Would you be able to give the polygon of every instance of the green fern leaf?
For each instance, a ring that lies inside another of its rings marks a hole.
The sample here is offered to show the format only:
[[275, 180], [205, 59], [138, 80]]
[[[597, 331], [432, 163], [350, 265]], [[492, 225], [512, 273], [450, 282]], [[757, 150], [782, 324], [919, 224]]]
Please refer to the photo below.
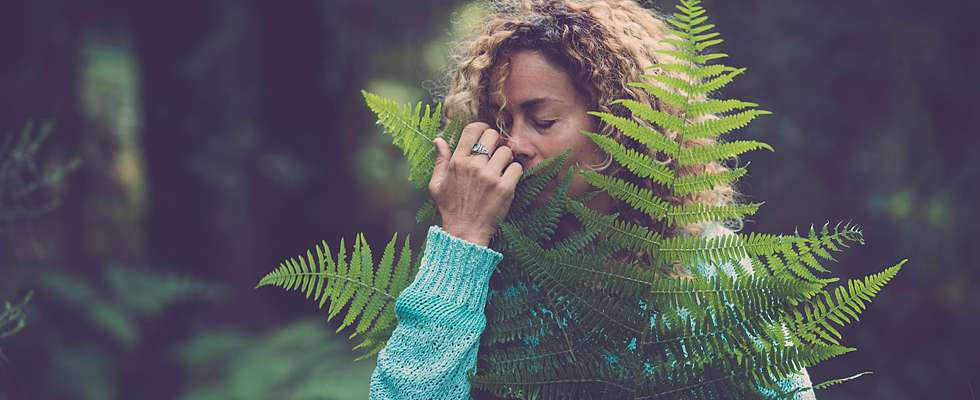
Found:
[[672, 156], [677, 154], [677, 144], [672, 141], [659, 132], [641, 126], [634, 121], [608, 113], [600, 112], [589, 112], [589, 114], [597, 117], [604, 122], [614, 127], [622, 133], [655, 151], [659, 151]]
[[688, 109], [688, 102], [687, 97], [677, 93], [647, 82], [629, 82], [626, 86], [642, 89], [650, 95], [671, 106], [683, 109]]
[[742, 129], [759, 116], [772, 114], [770, 112], [762, 110], [750, 110], [732, 115], [709, 120], [688, 126], [683, 130], [685, 139], [691, 139], [707, 137], [714, 137], [731, 132], [738, 129]]
[[[675, 73], [697, 78], [708, 78], [720, 75], [720, 74], [736, 70], [736, 68], [719, 64], [703, 66], [696, 66], [687, 64], [667, 63], [660, 63], [647, 68], [667, 72]], [[717, 35], [717, 33], [712, 34]]]
[[685, 121], [678, 117], [659, 110], [656, 110], [646, 104], [641, 103], [634, 100], [620, 99], [612, 102], [612, 104], [624, 105], [632, 114], [657, 125], [665, 129], [678, 132], [684, 129]]
[[610, 154], [620, 164], [625, 166], [638, 177], [645, 178], [650, 178], [657, 182], [665, 185], [674, 180], [675, 174], [665, 166], [656, 162], [648, 156], [631, 149], [625, 147], [614, 139], [595, 133], [582, 131], [582, 133], [590, 138], [603, 150]]
[[866, 302], [870, 302], [873, 298], [899, 271], [908, 259], [904, 259], [899, 263], [880, 272], [867, 276], [863, 280], [857, 279], [848, 281], [846, 286], [838, 286], [834, 291], [832, 296], [829, 292], [822, 292], [821, 295], [802, 305], [802, 311], [795, 312], [792, 319], [787, 319], [787, 324], [801, 337], [813, 343], [825, 342], [831, 344], [837, 345], [841, 336], [831, 323], [841, 327], [854, 320], [858, 320], [860, 314], [866, 307]]
[[567, 150], [558, 156], [546, 158], [534, 166], [524, 171], [522, 178], [515, 191], [515, 196], [511, 203], [511, 207], [508, 213], [510, 216], [520, 215], [525, 212], [540, 195], [553, 178], [557, 176], [566, 159], [570, 155], [570, 151]]
[[425, 201], [416, 214], [416, 223], [422, 224], [430, 222], [435, 220], [438, 216], [438, 211], [435, 204], [433, 200], [430, 199]]
[[328, 321], [338, 315], [345, 306], [349, 306], [337, 332], [349, 327], [354, 327], [349, 339], [362, 334], [364, 338], [354, 349], [366, 348], [368, 355], [376, 353], [382, 347], [394, 324], [394, 303], [399, 293], [406, 287], [414, 274], [409, 238], [406, 238], [396, 264], [395, 249], [398, 234], [393, 236], [386, 246], [379, 262], [375, 265], [370, 247], [362, 234], [358, 234], [355, 239], [348, 264], [346, 247], [342, 239], [336, 259], [332, 258], [330, 248], [324, 243], [315, 247], [317, 256], [315, 262], [311, 251], [307, 251], [305, 255], [288, 259], [277, 268], [262, 278], [257, 286], [276, 286], [284, 289], [304, 292], [312, 301], [321, 307], [329, 300]]
[[711, 100], [702, 101], [693, 103], [687, 110], [687, 115], [690, 117], [698, 117], [711, 114], [720, 114], [743, 109], [757, 107], [759, 104], [731, 99], [725, 100], [709, 99]]
[[[393, 139], [393, 143], [402, 150], [409, 164], [410, 172], [410, 180], [419, 188], [425, 187], [429, 182], [435, 162], [435, 148], [431, 143], [440, 133], [442, 110], [441, 104], [437, 105], [434, 110], [427, 105], [423, 108], [422, 103], [418, 103], [413, 107], [408, 104], [403, 105], [366, 91], [361, 92], [368, 106], [378, 116], [378, 123], [384, 127], [384, 131]], [[458, 138], [460, 127], [458, 123], [449, 123], [444, 135], [455, 143]]]
[[681, 176], [676, 178], [673, 182], [672, 188], [677, 195], [682, 196], [709, 190], [719, 185], [729, 184], [736, 181], [747, 173], [747, 169], [748, 163], [746, 167], [730, 169], [724, 171], [711, 173], [703, 173]]
[[619, 248], [635, 251], [643, 251], [655, 255], [662, 249], [661, 244], [663, 237], [645, 227], [625, 222], [618, 219], [616, 215], [607, 215], [594, 211], [578, 201], [570, 201], [569, 210], [576, 216], [586, 229], [584, 231], [601, 233], [606, 241], [616, 243]]
[[632, 183], [624, 181], [624, 180], [603, 175], [593, 171], [580, 171], [580, 174], [592, 185], [607, 192], [610, 196], [624, 201], [631, 205], [632, 207], [656, 218], [664, 218], [672, 208], [669, 204], [659, 198], [648, 189], [639, 187]]
[[740, 219], [745, 216], [754, 215], [763, 203], [736, 204], [732, 204], [717, 206], [713, 206], [695, 203], [678, 206], [672, 206], [670, 210], [665, 217], [669, 224], [682, 225], [692, 224], [704, 221], [719, 221], [731, 219]]
[[681, 149], [677, 157], [677, 161], [680, 166], [686, 166], [702, 164], [714, 161], [719, 161], [734, 157], [746, 152], [761, 149], [765, 149], [770, 151], [774, 151], [771, 146], [765, 143], [757, 141], [734, 141], [724, 143]]

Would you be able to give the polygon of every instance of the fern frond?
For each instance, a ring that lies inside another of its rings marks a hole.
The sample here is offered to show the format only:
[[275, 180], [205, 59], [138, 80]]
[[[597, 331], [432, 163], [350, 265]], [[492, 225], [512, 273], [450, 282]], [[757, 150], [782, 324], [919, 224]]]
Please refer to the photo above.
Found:
[[[557, 251], [572, 254], [580, 253], [584, 249], [597, 238], [599, 231], [586, 226], [584, 228], [575, 232], [555, 245], [554, 248]], [[572, 203], [569, 203], [569, 207], [571, 207]], [[576, 203], [580, 204], [577, 200]]]
[[416, 213], [416, 217], [415, 218], [417, 223], [422, 224], [433, 221], [437, 218], [438, 211], [434, 202], [431, 198], [430, 200], [426, 200]]
[[683, 133], [685, 139], [693, 139], [707, 137], [716, 137], [743, 128], [759, 116], [772, 114], [771, 112], [763, 110], [750, 110], [735, 114], [714, 119], [710, 119], [706, 121], [690, 125], [684, 128]]
[[[859, 378], [863, 376], [872, 374], [872, 371], [865, 371], [848, 377], [832, 379], [813, 385], [812, 389], [824, 389]], [[803, 388], [804, 391], [808, 388]]]
[[533, 278], [546, 268], [549, 274], [548, 278], [585, 286], [612, 288], [615, 292], [627, 295], [637, 295], [647, 291], [654, 276], [653, 272], [630, 265], [616, 264], [610, 265], [609, 260], [585, 255], [571, 255], [545, 250], [537, 245], [512, 225], [505, 223], [500, 227], [517, 258], [526, 264], [533, 262], [537, 266], [528, 268], [528, 274]]
[[634, 100], [626, 99], [618, 99], [610, 103], [615, 104], [622, 105], [628, 109], [634, 115], [670, 131], [680, 132], [685, 126], [685, 121], [681, 118], [653, 108], [646, 104]]
[[[400, 104], [392, 100], [362, 90], [362, 94], [368, 106], [377, 116], [379, 125], [383, 126], [385, 133], [392, 138], [393, 142], [403, 153], [409, 165], [410, 173], [409, 179], [419, 188], [425, 187], [429, 182], [435, 163], [435, 148], [431, 142], [442, 132], [441, 128], [442, 112], [442, 105], [438, 104], [434, 110], [427, 104], [423, 109], [422, 102], [417, 103], [414, 107], [410, 104]], [[454, 145], [460, 133], [460, 124], [454, 122], [447, 125], [444, 135], [448, 141], [452, 140]]]
[[625, 147], [614, 139], [606, 136], [590, 132], [583, 131], [582, 134], [587, 136], [603, 150], [611, 155], [617, 162], [626, 167], [637, 176], [643, 178], [649, 178], [657, 182], [666, 185], [675, 179], [675, 173], [665, 166], [656, 162], [647, 155]]
[[694, 92], [692, 94], [706, 95], [714, 92], [726, 86], [733, 81], [735, 77], [744, 73], [748, 69], [744, 68], [738, 68], [729, 72], [722, 74], [707, 81], [699, 84], [693, 87]]
[[531, 365], [551, 367], [537, 371], [528, 371], [518, 368], [506, 372], [478, 375], [472, 378], [473, 386], [497, 396], [541, 399], [564, 398], [633, 398], [634, 390], [622, 384], [601, 355], [583, 352], [581, 355], [577, 355], [575, 363], [561, 363], [561, 378], [555, 376], [555, 364], [535, 363]]
[[[643, 78], [657, 82], [663, 86], [672, 89], [688, 99], [697, 94], [696, 83], [692, 83], [685, 77], [667, 75], [651, 74], [641, 76]], [[685, 54], [683, 53], [677, 52], [680, 54]]]
[[[733, 68], [705, 82], [700, 82], [698, 78], [694, 78], [694, 82], [684, 78], [670, 75], [654, 74], [641, 75], [644, 78], [656, 81], [666, 86], [680, 91], [689, 98], [706, 95], [710, 94], [722, 88], [734, 80], [735, 77], [745, 72], [746, 68]], [[664, 52], [674, 55], [680, 55], [685, 53], [675, 52]], [[694, 59], [699, 59], [703, 58], [707, 60], [708, 56], [701, 56]], [[695, 71], [696, 73], [701, 71]]]
[[688, 102], [687, 97], [677, 93], [647, 82], [629, 82], [626, 86], [642, 89], [650, 95], [671, 106], [683, 109], [688, 109]]
[[[519, 230], [507, 223], [502, 223], [501, 230], [516, 258], [527, 268], [525, 273], [539, 285], [559, 291], [573, 303], [578, 310], [575, 314], [583, 319], [579, 323], [588, 326], [597, 327], [604, 323], [616, 326], [626, 331], [637, 333], [641, 330], [619, 318], [629, 314], [623, 311], [625, 306], [618, 303], [614, 297], [591, 299], [584, 296], [579, 287], [572, 287], [559, 278], [558, 274], [570, 279], [575, 279], [578, 283], [593, 282], [611, 285], [619, 285], [632, 291], [642, 290], [648, 271], [643, 271], [628, 267], [621, 268], [623, 272], [609, 271], [603, 264], [595, 265], [594, 260], [585, 260], [584, 264], [577, 260], [570, 260], [563, 255], [546, 252], [521, 234]], [[599, 276], [610, 279], [609, 283], [588, 280], [587, 276]], [[535, 258], [545, 256], [552, 257], [546, 263]], [[620, 309], [619, 314], [610, 311]]]
[[695, 265], [699, 263], [718, 265], [732, 261], [736, 261], [750, 254], [755, 254], [758, 247], [774, 251], [775, 242], [779, 240], [779, 236], [751, 234], [747, 236], [742, 236], [737, 235], [722, 235], [711, 238], [699, 236], [675, 236], [664, 240], [660, 248], [661, 261], [665, 263], [679, 262], [683, 265]]
[[748, 215], [754, 215], [763, 203], [734, 204], [729, 204], [717, 206], [708, 205], [697, 203], [685, 204], [677, 206], [671, 206], [671, 210], [664, 216], [667, 222], [674, 225], [684, 225], [696, 223], [704, 221], [719, 221], [731, 219], [739, 219]]
[[347, 249], [342, 240], [335, 260], [325, 242], [314, 247], [317, 255], [315, 260], [310, 250], [303, 255], [285, 260], [279, 267], [262, 278], [256, 287], [275, 286], [288, 290], [300, 291], [321, 307], [329, 300], [328, 320], [337, 316], [344, 307], [350, 305], [337, 331], [350, 327], [354, 327], [349, 339], [362, 334], [366, 337], [356, 348], [368, 348], [368, 355], [378, 351], [393, 327], [394, 319], [394, 302], [398, 295], [409, 283], [413, 274], [410, 238], [406, 237], [402, 250], [396, 261], [395, 252], [397, 233], [393, 236], [386, 246], [379, 262], [375, 266], [370, 247], [362, 234], [358, 234], [350, 254], [350, 262], [346, 260]]
[[618, 248], [636, 251], [643, 251], [655, 256], [661, 249], [662, 236], [643, 226], [629, 223], [618, 219], [616, 215], [606, 215], [591, 209], [577, 201], [571, 201], [569, 205], [569, 211], [578, 218], [588, 232], [596, 232], [603, 235], [605, 241], [617, 244]]
[[672, 210], [671, 205], [662, 200], [651, 191], [645, 188], [641, 188], [634, 184], [618, 178], [611, 177], [592, 171], [580, 171], [580, 174], [593, 186], [607, 192], [610, 196], [624, 201], [634, 208], [654, 217], [658, 219], [663, 218]]
[[747, 279], [735, 279], [724, 274], [716, 274], [710, 278], [690, 279], [657, 279], [652, 283], [650, 293], [654, 304], [667, 310], [684, 310], [681, 314], [673, 313], [661, 313], [657, 327], [662, 335], [667, 335], [676, 323], [688, 323], [691, 317], [698, 318], [725, 319], [736, 317], [743, 319], [748, 315], [782, 304], [787, 304], [804, 299], [818, 287], [818, 283], [783, 277], [772, 278], [751, 276]]
[[557, 176], [565, 161], [570, 154], [570, 150], [566, 150], [561, 154], [554, 157], [550, 157], [546, 158], [531, 168], [524, 171], [522, 178], [515, 191], [515, 196], [512, 202], [508, 215], [520, 215], [526, 211], [549, 183], [553, 178]]
[[855, 351], [855, 348], [836, 345], [814, 344], [806, 346], [785, 346], [769, 352], [765, 357], [755, 357], [747, 358], [746, 365], [753, 365], [751, 376], [759, 386], [779, 390], [779, 381], [805, 368], [810, 367], [826, 360]]
[[678, 196], [683, 196], [694, 193], [710, 190], [716, 186], [728, 184], [736, 181], [747, 173], [747, 163], [746, 167], [728, 169], [720, 172], [704, 173], [700, 173], [676, 177], [672, 184], [672, 188]]
[[747, 141], [736, 141], [681, 149], [677, 157], [678, 166], [686, 166], [704, 164], [713, 161], [720, 161], [735, 157], [746, 152], [761, 149], [765, 149], [770, 151], [774, 151], [771, 146], [762, 142], [749, 140]]
[[743, 109], [756, 107], [759, 105], [755, 103], [731, 99], [726, 100], [711, 99], [692, 103], [687, 110], [687, 115], [692, 118], [711, 114], [720, 114]]
[[675, 73], [697, 78], [708, 78], [736, 70], [736, 68], [724, 65], [716, 64], [704, 66], [697, 66], [688, 64], [668, 63], [659, 63], [647, 68], [668, 72]]
[[837, 345], [842, 335], [831, 323], [842, 327], [853, 320], [858, 320], [860, 314], [866, 307], [866, 302], [871, 302], [874, 296], [896, 275], [908, 259], [904, 259], [899, 263], [880, 272], [867, 276], [863, 280], [859, 279], [849, 280], [846, 285], [836, 287], [833, 294], [825, 291], [801, 306], [802, 311], [795, 311], [792, 319], [788, 319], [787, 323], [797, 335], [811, 343], [827, 343]]
[[652, 150], [661, 152], [673, 156], [677, 154], [677, 144], [656, 130], [646, 128], [641, 126], [634, 121], [608, 113], [602, 112], [590, 112], [587, 113], [597, 117], [604, 122], [614, 127], [626, 136], [637, 141]]
[[819, 233], [811, 226], [809, 237], [802, 237], [797, 234], [782, 236], [778, 242], [774, 242], [775, 247], [762, 247], [755, 250], [766, 250], [763, 252], [755, 251], [750, 254], [764, 259], [769, 269], [773, 274], [792, 273], [802, 278], [814, 280], [834, 281], [815, 277], [817, 273], [826, 273], [830, 271], [822, 266], [814, 255], [827, 260], [835, 261], [829, 251], [840, 251], [844, 248], [849, 247], [848, 242], [854, 242], [863, 243], [863, 237], [859, 228], [848, 223], [843, 226], [839, 223], [831, 230], [826, 222]]
[[545, 241], [553, 235], [558, 226], [559, 219], [565, 212], [566, 204], [568, 200], [567, 193], [571, 183], [574, 172], [572, 169], [568, 169], [565, 175], [560, 181], [556, 191], [549, 202], [543, 206], [515, 218], [512, 223], [528, 236], [531, 240], [540, 241]]

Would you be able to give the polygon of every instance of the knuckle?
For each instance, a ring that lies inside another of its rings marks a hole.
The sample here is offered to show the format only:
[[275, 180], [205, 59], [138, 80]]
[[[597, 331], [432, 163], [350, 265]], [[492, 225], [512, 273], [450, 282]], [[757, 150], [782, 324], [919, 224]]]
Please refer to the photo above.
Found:
[[481, 181], [490, 185], [496, 185], [498, 178], [493, 174], [486, 171], [481, 171], [478, 176]]
[[500, 193], [504, 193], [513, 192], [514, 188], [513, 188], [506, 182], [502, 180], [495, 182], [494, 188]]
[[471, 174], [476, 174], [480, 172], [480, 165], [472, 161], [472, 156], [467, 160], [470, 162], [461, 162], [460, 164], [463, 170]]
[[468, 132], [473, 131], [480, 133], [490, 127], [490, 125], [484, 122], [472, 122], [468, 124], [464, 127], [464, 131]]

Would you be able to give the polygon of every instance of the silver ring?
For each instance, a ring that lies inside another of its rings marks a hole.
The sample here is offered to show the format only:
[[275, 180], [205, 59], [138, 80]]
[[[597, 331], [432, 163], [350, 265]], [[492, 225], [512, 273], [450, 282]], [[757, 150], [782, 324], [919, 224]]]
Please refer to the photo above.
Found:
[[477, 144], [474, 144], [470, 151], [470, 155], [474, 155], [479, 154], [490, 156], [490, 152], [489, 151], [484, 145], [480, 143], [475, 143]]

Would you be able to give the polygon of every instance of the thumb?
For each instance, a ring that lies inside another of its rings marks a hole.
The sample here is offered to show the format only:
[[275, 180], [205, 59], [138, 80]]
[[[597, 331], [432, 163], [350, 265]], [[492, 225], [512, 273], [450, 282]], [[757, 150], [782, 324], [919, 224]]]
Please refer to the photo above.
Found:
[[433, 173], [433, 178], [438, 177], [441, 179], [445, 174], [452, 154], [446, 141], [442, 138], [435, 138], [432, 143], [436, 146], [437, 156], [435, 162], [435, 167]]

